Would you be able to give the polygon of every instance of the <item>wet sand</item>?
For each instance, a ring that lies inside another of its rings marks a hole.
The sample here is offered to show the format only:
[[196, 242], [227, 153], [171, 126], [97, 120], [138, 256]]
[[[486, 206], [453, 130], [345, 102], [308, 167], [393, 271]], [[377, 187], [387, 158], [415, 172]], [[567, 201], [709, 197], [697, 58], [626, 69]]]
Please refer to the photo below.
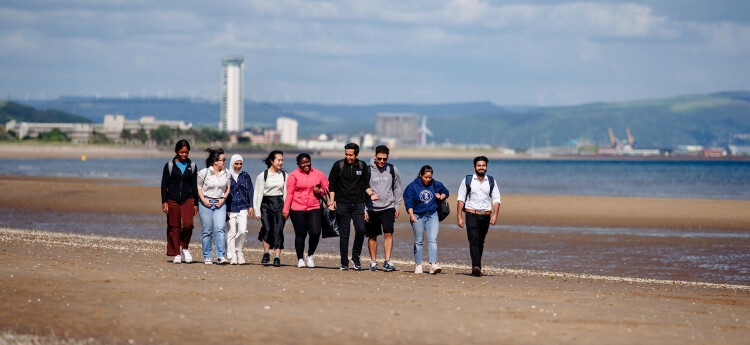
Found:
[[[467, 266], [448, 265], [441, 275], [417, 275], [407, 272], [342, 272], [335, 268], [338, 257], [318, 254], [315, 269], [291, 267], [292, 258], [285, 253], [282, 268], [264, 267], [253, 260], [250, 265], [234, 266], [170, 263], [163, 255], [163, 242], [35, 231], [0, 229], [0, 292], [0, 330], [5, 332], [0, 342], [23, 338], [45, 343], [76, 341], [83, 343], [167, 343], [176, 344], [219, 343], [510, 343], [745, 343], [750, 330], [750, 288], [574, 275], [487, 268], [488, 275], [480, 278], [467, 275]], [[257, 258], [260, 252], [247, 248], [246, 257]], [[194, 244], [191, 251], [200, 260], [200, 247]]]

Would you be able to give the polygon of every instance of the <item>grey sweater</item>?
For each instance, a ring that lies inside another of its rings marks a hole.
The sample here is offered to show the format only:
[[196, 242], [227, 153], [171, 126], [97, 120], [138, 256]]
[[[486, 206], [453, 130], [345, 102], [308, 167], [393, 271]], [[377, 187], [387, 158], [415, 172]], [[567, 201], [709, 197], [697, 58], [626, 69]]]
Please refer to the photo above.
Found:
[[[368, 197], [366, 204], [368, 211], [380, 211], [392, 208], [399, 209], [401, 205], [402, 195], [402, 188], [401, 179], [398, 170], [395, 166], [387, 164], [383, 169], [379, 169], [376, 165], [373, 157], [369, 162], [370, 176], [369, 184], [374, 193], [379, 195], [379, 200], [373, 201]], [[392, 176], [389, 169], [394, 168], [395, 178], [395, 184], [392, 183]]]

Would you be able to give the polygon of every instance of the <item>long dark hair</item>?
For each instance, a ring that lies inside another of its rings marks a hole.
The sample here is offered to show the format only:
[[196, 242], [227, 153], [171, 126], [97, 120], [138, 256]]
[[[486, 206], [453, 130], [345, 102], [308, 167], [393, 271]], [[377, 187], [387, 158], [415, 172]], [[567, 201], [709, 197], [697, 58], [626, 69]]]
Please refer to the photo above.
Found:
[[190, 145], [188, 141], [184, 139], [180, 139], [182, 140], [177, 141], [175, 145], [175, 153], [177, 153], [183, 148], [187, 148], [188, 151], [190, 151]]
[[424, 175], [424, 174], [428, 172], [433, 173], [433, 168], [429, 165], [425, 165], [423, 166], [422, 166], [419, 172], [418, 177], [420, 177]]
[[212, 166], [214, 162], [218, 161], [220, 159], [220, 155], [224, 154], [224, 152], [223, 148], [219, 148], [215, 149], [208, 148], [204, 150], [208, 153], [208, 156], [205, 161], [206, 168], [208, 168]]
[[274, 159], [275, 161], [275, 158], [277, 154], [281, 154], [283, 157], [283, 151], [279, 150], [274, 150], [269, 153], [269, 154], [263, 161], [269, 169], [272, 165]]

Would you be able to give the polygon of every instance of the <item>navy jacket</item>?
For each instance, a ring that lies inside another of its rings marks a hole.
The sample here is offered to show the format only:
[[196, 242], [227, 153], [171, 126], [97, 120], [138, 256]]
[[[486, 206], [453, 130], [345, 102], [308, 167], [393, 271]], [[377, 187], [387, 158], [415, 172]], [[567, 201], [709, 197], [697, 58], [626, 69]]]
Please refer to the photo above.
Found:
[[254, 191], [251, 178], [247, 172], [243, 171], [239, 174], [237, 182], [230, 174], [230, 184], [231, 182], [230, 193], [227, 202], [228, 208], [228, 212], [232, 213], [236, 213], [253, 207], [253, 199]]
[[435, 200], [435, 192], [442, 194], [446, 194], [446, 199], [449, 194], [448, 189], [440, 182], [433, 179], [427, 187], [423, 185], [419, 177], [418, 177], [406, 187], [403, 196], [404, 204], [407, 211], [411, 208], [415, 216], [422, 216], [436, 212], [438, 206]]

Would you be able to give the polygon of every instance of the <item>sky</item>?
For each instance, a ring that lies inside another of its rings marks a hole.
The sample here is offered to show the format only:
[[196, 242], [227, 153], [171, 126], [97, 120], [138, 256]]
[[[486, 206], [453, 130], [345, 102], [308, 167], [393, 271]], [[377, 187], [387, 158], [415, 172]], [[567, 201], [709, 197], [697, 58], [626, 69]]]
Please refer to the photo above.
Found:
[[53, 99], [61, 96], [126, 97], [188, 97], [218, 101], [220, 94], [221, 58], [228, 55], [244, 55], [245, 99], [260, 102], [305, 102], [333, 104], [417, 103], [423, 104], [486, 101], [499, 105], [524, 105], [547, 106], [646, 99], [750, 89], [750, 0], [571, 1], [389, 0], [312, 1], [292, 0], [246, 1], [138, 0], [5, 0], [0, 3], [0, 99]]

